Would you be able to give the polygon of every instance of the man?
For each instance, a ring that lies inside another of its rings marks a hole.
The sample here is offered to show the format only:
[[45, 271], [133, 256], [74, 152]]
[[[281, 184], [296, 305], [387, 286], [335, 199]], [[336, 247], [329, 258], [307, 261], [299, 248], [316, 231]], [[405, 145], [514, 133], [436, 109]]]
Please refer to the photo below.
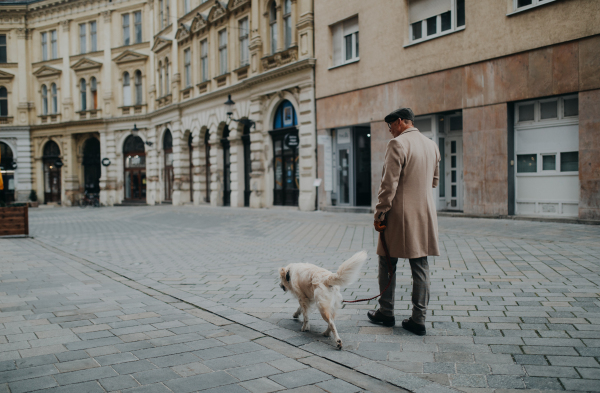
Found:
[[386, 148], [382, 177], [375, 214], [375, 229], [384, 234], [391, 260], [392, 272], [388, 272], [388, 264], [383, 246], [380, 239], [377, 249], [379, 257], [379, 286], [381, 291], [387, 286], [392, 273], [392, 282], [379, 301], [380, 309], [368, 311], [368, 318], [373, 322], [389, 326], [395, 326], [394, 305], [396, 278], [395, 273], [398, 258], [409, 258], [413, 282], [412, 301], [413, 305], [412, 316], [402, 322], [402, 327], [418, 335], [426, 335], [425, 320], [430, 291], [429, 271], [427, 255], [439, 256], [438, 241], [437, 216], [431, 188], [438, 186], [440, 153], [436, 144], [422, 134], [413, 126], [414, 114], [410, 108], [400, 108], [384, 118], [393, 137], [389, 142]]

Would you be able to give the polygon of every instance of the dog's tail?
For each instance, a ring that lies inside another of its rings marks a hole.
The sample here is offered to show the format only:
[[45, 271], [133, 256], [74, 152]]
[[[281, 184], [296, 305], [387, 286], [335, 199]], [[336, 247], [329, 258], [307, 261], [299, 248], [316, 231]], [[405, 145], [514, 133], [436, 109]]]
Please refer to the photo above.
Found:
[[344, 262], [338, 269], [336, 273], [331, 275], [324, 283], [329, 286], [337, 285], [342, 287], [346, 287], [356, 281], [363, 265], [367, 258], [367, 251], [360, 251]]

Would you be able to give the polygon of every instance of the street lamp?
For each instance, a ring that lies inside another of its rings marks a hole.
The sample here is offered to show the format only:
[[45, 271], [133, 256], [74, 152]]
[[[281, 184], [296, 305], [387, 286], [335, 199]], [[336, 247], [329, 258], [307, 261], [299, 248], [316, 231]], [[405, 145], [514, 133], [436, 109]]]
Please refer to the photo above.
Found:
[[254, 127], [255, 127], [255, 122], [252, 120], [246, 118], [242, 119], [232, 119], [233, 111], [234, 105], [235, 107], [235, 102], [231, 99], [231, 95], [229, 93], [227, 101], [224, 104], [226, 108], [227, 112], [226, 112], [228, 120], [237, 122], [249, 127], [249, 128]]
[[[134, 128], [131, 130], [131, 134], [136, 137], [140, 136], [139, 135], [139, 131], [141, 131], [138, 129], [136, 124], [134, 124]], [[147, 141], [143, 142], [148, 146], [152, 146], [153, 144], [153, 142]]]

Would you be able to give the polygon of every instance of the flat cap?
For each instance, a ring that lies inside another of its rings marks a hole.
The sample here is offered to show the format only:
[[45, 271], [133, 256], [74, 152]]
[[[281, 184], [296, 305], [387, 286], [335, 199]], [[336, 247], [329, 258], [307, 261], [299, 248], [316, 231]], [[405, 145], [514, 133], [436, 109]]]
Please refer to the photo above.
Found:
[[409, 108], [401, 108], [392, 112], [385, 117], [384, 120], [387, 123], [391, 123], [395, 121], [400, 118], [401, 119], [405, 119], [410, 120], [414, 122], [414, 116], [415, 118], [413, 111]]

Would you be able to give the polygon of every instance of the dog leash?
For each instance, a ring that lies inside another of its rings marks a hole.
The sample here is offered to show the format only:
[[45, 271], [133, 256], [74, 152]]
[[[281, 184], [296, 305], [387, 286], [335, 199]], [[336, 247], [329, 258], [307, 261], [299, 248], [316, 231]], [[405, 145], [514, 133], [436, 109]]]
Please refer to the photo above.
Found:
[[392, 273], [392, 266], [390, 257], [387, 245], [384, 234], [385, 230], [380, 233], [380, 238], [385, 254], [388, 266], [388, 272], [389, 280], [387, 285], [383, 291], [379, 294], [373, 297], [364, 299], [360, 299], [351, 301], [343, 300], [343, 303], [354, 303], [366, 301], [369, 301], [376, 298], [381, 296], [388, 289], [391, 284], [393, 277], [395, 273], [395, 269]]

